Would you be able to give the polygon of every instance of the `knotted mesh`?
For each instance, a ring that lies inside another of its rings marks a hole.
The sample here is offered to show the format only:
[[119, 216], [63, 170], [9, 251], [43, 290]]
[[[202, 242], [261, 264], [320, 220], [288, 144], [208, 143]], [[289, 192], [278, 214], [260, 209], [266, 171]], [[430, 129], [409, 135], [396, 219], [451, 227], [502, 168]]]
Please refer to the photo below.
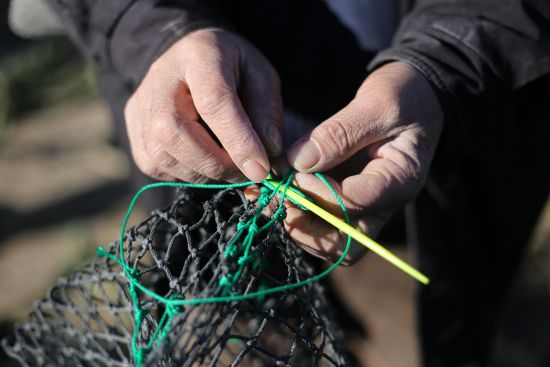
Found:
[[[2, 343], [9, 355], [25, 365], [56, 366], [128, 366], [138, 364], [153, 366], [342, 366], [351, 364], [342, 348], [341, 333], [333, 318], [333, 312], [320, 284], [316, 282], [247, 300], [174, 306], [166, 304], [143, 292], [137, 292], [138, 307], [133, 303], [128, 276], [117, 259], [120, 255], [119, 243], [110, 245], [108, 256], [98, 256], [87, 266], [65, 278], [60, 279], [45, 298], [37, 302], [26, 322], [15, 327], [13, 335]], [[287, 235], [281, 223], [277, 221], [263, 232], [257, 233], [247, 255], [239, 246], [228, 252], [228, 246], [238, 231], [238, 226], [257, 212], [255, 203], [247, 200], [241, 190], [232, 188], [215, 191], [182, 189], [177, 200], [167, 208], [155, 211], [150, 218], [126, 231], [123, 255], [132, 273], [143, 286], [168, 299], [199, 299], [244, 294], [302, 281], [314, 275], [314, 270], [303, 253]], [[273, 214], [263, 210], [259, 220], [265, 224]]]

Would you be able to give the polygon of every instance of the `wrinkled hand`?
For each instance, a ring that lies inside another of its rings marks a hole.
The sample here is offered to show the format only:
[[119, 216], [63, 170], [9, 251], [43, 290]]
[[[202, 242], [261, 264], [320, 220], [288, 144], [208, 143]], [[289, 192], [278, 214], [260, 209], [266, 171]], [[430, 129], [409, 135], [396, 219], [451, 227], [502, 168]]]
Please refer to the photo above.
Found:
[[[255, 181], [262, 181], [270, 170], [268, 155], [278, 155], [282, 148], [280, 132], [282, 121], [282, 103], [279, 78], [272, 66], [252, 45], [236, 35], [217, 29], [204, 29], [187, 34], [154, 62], [141, 84], [126, 105], [125, 115], [132, 154], [137, 165], [146, 175], [162, 180], [179, 180], [191, 182], [204, 182], [210, 180], [241, 181], [245, 179], [242, 174]], [[221, 146], [214, 139], [209, 129], [218, 140]]]
[[[342, 212], [336, 201], [324, 185], [311, 172], [327, 172], [329, 180], [341, 196], [354, 219], [354, 225], [371, 237], [375, 237], [383, 225], [396, 210], [415, 198], [425, 182], [442, 128], [443, 118], [438, 101], [428, 81], [414, 68], [403, 62], [394, 62], [385, 65], [373, 72], [365, 81], [352, 101], [343, 109], [319, 125], [291, 148], [287, 155], [289, 163], [298, 171], [295, 184], [320, 204], [335, 214]], [[312, 214], [291, 206], [287, 210], [286, 226], [291, 236], [311, 253], [334, 261], [341, 255], [345, 236]], [[365, 248], [355, 243], [346, 259], [346, 263], [353, 263], [365, 253]]]

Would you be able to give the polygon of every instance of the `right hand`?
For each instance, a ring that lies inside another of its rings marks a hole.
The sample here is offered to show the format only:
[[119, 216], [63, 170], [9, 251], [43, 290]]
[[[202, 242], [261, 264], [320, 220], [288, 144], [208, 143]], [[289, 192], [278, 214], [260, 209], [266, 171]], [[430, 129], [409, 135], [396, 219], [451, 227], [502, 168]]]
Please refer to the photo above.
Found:
[[[203, 29], [188, 34], [176, 43], [152, 64], [145, 78], [126, 104], [125, 116], [132, 154], [137, 166], [147, 175], [160, 180], [179, 180], [198, 183], [212, 180], [241, 181], [247, 177], [255, 182], [263, 181], [270, 169], [268, 155], [275, 156], [280, 154], [282, 147], [281, 131], [283, 111], [279, 77], [274, 69], [261, 53], [239, 36], [219, 29]], [[216, 141], [209, 130], [216, 136], [221, 146]]]

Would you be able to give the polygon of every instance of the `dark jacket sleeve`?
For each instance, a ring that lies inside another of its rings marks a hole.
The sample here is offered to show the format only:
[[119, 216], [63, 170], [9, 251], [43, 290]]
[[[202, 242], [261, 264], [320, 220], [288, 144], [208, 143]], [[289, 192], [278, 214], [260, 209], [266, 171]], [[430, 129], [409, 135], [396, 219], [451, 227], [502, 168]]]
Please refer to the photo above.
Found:
[[455, 150], [468, 150], [494, 129], [510, 115], [515, 91], [550, 72], [550, 0], [419, 0], [414, 8], [402, 21], [391, 48], [380, 53], [369, 65], [370, 71], [389, 61], [401, 60], [410, 63], [425, 75], [435, 88], [444, 111], [445, 119], [444, 141], [454, 146]]
[[48, 0], [53, 9], [60, 17], [69, 35], [85, 55], [93, 59], [99, 69], [119, 76], [131, 89], [135, 89], [153, 62], [157, 58], [174, 43], [184, 35], [194, 30], [211, 26], [226, 26], [224, 19], [218, 12], [218, 0], [175, 0], [171, 1], [161, 0]]

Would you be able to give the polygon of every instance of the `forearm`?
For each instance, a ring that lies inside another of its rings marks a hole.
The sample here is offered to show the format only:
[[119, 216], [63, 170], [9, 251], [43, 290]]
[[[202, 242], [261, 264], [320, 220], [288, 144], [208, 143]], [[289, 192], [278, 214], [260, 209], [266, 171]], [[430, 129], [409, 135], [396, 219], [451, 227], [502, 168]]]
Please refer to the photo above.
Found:
[[52, 7], [60, 17], [69, 35], [84, 53], [94, 61], [100, 70], [104, 69], [117, 74], [132, 89], [136, 88], [152, 63], [156, 59], [174, 43], [186, 34], [198, 29], [207, 27], [225, 25], [225, 21], [219, 12], [217, 0], [180, 0], [168, 2], [157, 0], [49, 0]]

